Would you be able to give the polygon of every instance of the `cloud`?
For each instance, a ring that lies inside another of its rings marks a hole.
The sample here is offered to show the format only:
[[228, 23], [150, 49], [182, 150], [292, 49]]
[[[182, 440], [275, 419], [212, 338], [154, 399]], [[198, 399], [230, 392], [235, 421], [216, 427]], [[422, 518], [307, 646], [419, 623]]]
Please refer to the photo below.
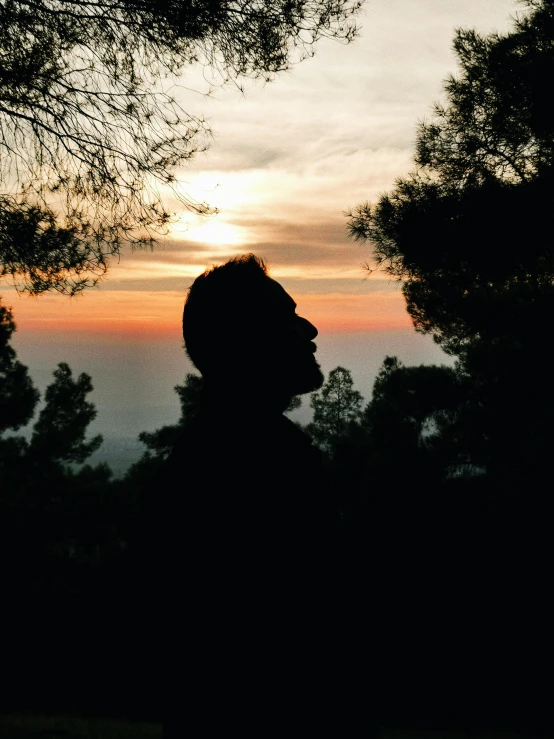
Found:
[[[58, 296], [27, 304], [17, 301], [17, 314], [45, 325], [100, 325], [103, 320], [111, 331], [120, 321], [130, 329], [143, 321], [148, 330], [156, 327], [156, 310], [160, 324], [169, 326], [190, 282], [209, 265], [222, 262], [238, 253], [253, 252], [267, 259], [272, 273], [295, 296], [328, 296], [329, 311], [325, 312], [323, 297], [309, 304], [328, 325], [352, 326], [361, 321], [385, 322], [381, 309], [389, 305], [393, 324], [407, 320], [398, 283], [390, 283], [382, 271], [365, 280], [361, 263], [371, 258], [371, 245], [348, 241], [345, 212], [365, 200], [374, 201], [412, 168], [417, 121], [427, 115], [433, 102], [442, 97], [443, 79], [457, 67], [451, 45], [455, 26], [475, 26], [481, 31], [504, 30], [518, 5], [512, 0], [371, 0], [364, 10], [362, 36], [353, 44], [344, 47], [323, 38], [315, 55], [268, 85], [247, 82], [245, 96], [232, 86], [206, 98], [190, 90], [206, 89], [202, 71], [189, 69], [177, 93], [185, 109], [206, 114], [215, 133], [209, 153], [195, 157], [180, 173], [183, 191], [201, 202], [207, 201], [220, 209], [219, 215], [203, 219], [186, 210], [168, 193], [168, 207], [178, 214], [178, 222], [169, 238], [161, 240], [153, 251], [123, 251], [121, 260], [114, 259], [106, 280], [79, 303], [69, 302]], [[88, 306], [83, 312], [71, 313], [66, 305]], [[136, 309], [137, 321], [129, 318]]]

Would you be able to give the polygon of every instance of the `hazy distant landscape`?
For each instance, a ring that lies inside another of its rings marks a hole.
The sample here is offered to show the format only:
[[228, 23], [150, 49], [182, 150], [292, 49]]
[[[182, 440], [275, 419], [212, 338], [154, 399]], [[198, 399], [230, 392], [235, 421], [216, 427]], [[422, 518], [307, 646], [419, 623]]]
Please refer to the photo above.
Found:
[[[52, 372], [60, 361], [66, 361], [75, 373], [85, 372], [91, 376], [94, 389], [90, 396], [99, 414], [89, 428], [91, 434], [101, 433], [104, 438], [103, 446], [88, 460], [92, 464], [107, 462], [115, 476], [119, 476], [146, 451], [137, 438], [141, 431], [152, 431], [164, 425], [175, 423], [179, 417], [179, 407], [173, 387], [182, 383], [187, 372], [194, 370], [185, 353], [177, 324], [175, 340], [126, 341], [92, 336], [88, 339], [85, 331], [71, 342], [55, 336], [31, 334], [21, 331], [14, 333], [13, 344], [21, 361], [27, 365], [37, 387], [42, 393], [52, 378]], [[368, 333], [320, 334], [316, 340], [318, 348], [317, 357], [325, 374], [339, 364], [351, 370], [356, 387], [368, 402], [371, 396], [374, 379], [386, 355], [395, 355], [408, 365], [427, 364], [453, 364], [451, 360], [429, 336], [418, 334], [411, 329]], [[304, 424], [312, 420], [308, 396], [304, 396], [301, 408], [290, 415], [292, 419]]]

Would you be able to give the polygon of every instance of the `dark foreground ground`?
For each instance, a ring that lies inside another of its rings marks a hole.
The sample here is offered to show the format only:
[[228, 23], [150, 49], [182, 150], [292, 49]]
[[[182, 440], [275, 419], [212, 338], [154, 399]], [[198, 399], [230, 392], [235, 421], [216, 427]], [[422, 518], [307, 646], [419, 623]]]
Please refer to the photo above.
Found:
[[[42, 738], [57, 739], [162, 739], [161, 724], [154, 722], [131, 722], [109, 719], [62, 716], [48, 716], [13, 714], [0, 717], [0, 739], [38, 739]], [[455, 730], [422, 730], [388, 727], [384, 727], [379, 730], [377, 739], [547, 739], [554, 734], [532, 731], [505, 731], [489, 729]]]
[[161, 725], [155, 722], [129, 722], [110, 719], [89, 718], [66, 716], [49, 716], [12, 714], [0, 717], [0, 739], [61, 739], [162, 739]]

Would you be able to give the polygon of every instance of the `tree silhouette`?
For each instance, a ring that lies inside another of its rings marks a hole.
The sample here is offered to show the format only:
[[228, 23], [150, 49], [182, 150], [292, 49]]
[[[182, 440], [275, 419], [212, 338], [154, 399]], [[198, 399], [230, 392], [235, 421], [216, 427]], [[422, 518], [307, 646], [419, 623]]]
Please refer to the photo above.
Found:
[[12, 335], [16, 328], [11, 311], [0, 303], [0, 438], [7, 429], [16, 430], [28, 423], [34, 411], [40, 395], [32, 383], [27, 367], [17, 360], [16, 353], [9, 343]]
[[156, 487], [166, 461], [184, 430], [200, 408], [203, 382], [201, 376], [187, 372], [184, 383], [173, 388], [180, 399], [181, 415], [177, 423], [164, 426], [152, 432], [145, 431], [140, 433], [138, 438], [147, 448], [140, 459], [131, 466], [118, 486], [122, 491], [121, 496], [129, 502], [133, 523], [129, 536], [142, 542], [144, 538], [144, 522], [150, 515], [150, 509], [156, 496]]
[[[448, 78], [445, 88], [448, 104], [435, 106], [433, 119], [419, 126], [416, 147], [416, 169], [408, 178], [399, 180], [394, 191], [381, 197], [376, 206], [360, 205], [348, 224], [353, 237], [373, 242], [376, 260], [393, 276], [405, 281], [404, 293], [417, 329], [431, 332], [447, 351], [459, 354], [466, 343], [479, 336], [497, 331], [508, 304], [523, 310], [543, 288], [547, 293], [554, 273], [554, 253], [544, 234], [552, 229], [552, 179], [554, 126], [545, 100], [544, 87], [554, 70], [554, 7], [546, 2], [526, 2], [532, 12], [516, 20], [512, 33], [482, 37], [473, 31], [458, 31], [453, 45], [461, 67], [460, 76]], [[498, 313], [490, 309], [490, 300], [503, 300]]]
[[[406, 366], [395, 357], [386, 357], [374, 383], [372, 397], [363, 413], [363, 423], [366, 430], [369, 459], [373, 477], [377, 472], [383, 480], [390, 476], [391, 470], [395, 470], [394, 478], [399, 487], [409, 491], [409, 495], [422, 484], [428, 488], [438, 482], [467, 471], [468, 453], [458, 432], [468, 395], [465, 375], [459, 368], [433, 365]], [[402, 459], [402, 467], [398, 469], [398, 459]]]
[[187, 373], [183, 385], [177, 385], [174, 389], [180, 399], [181, 415], [177, 424], [164, 426], [153, 432], [141, 432], [138, 439], [147, 447], [146, 458], [154, 457], [163, 460], [167, 458], [182, 431], [198, 411], [200, 407], [203, 381], [201, 377], [192, 373]]
[[0, 475], [2, 494], [0, 498], [0, 507], [11, 506], [17, 493], [28, 444], [23, 436], [6, 435], [7, 431], [13, 432], [25, 426], [32, 417], [39, 399], [39, 393], [34, 386], [27, 367], [17, 360], [16, 352], [9, 342], [16, 327], [10, 309], [0, 303]]
[[461, 370], [471, 378], [468, 388], [474, 426], [480, 426], [481, 440], [473, 433], [475, 463], [480, 464], [485, 457], [488, 471], [507, 485], [542, 476], [552, 438], [551, 412], [554, 407], [554, 395], [541, 348], [554, 307], [554, 251], [547, 235], [553, 231], [554, 127], [544, 94], [554, 70], [554, 5], [548, 0], [532, 1], [509, 33], [481, 36], [473, 31], [457, 31], [454, 44], [460, 67], [459, 75], [446, 80], [446, 106], [436, 105], [432, 118], [418, 127], [414, 172], [397, 182], [393, 192], [383, 195], [376, 205], [361, 204], [348, 222], [352, 236], [373, 244], [376, 263], [402, 282], [408, 310], [418, 331], [432, 334], [446, 351], [459, 357]]
[[238, 83], [241, 77], [263, 77], [266, 81], [312, 53], [318, 39], [325, 36], [348, 42], [357, 33], [353, 18], [360, 6], [360, 0], [256, 0], [224, 2], [176, 0], [94, 0], [85, 4], [71, 0], [17, 0], [0, 5], [0, 148], [3, 156], [0, 170], [0, 275], [11, 279], [18, 287], [34, 294], [52, 289], [72, 294], [96, 283], [106, 270], [109, 256], [118, 253], [123, 243], [150, 245], [166, 230], [172, 216], [162, 200], [168, 189], [180, 206], [202, 214], [211, 208], [190, 198], [176, 180], [176, 169], [206, 147], [211, 134], [203, 116], [183, 110], [178, 78], [190, 65], [200, 65], [213, 84]]
[[54, 382], [47, 387], [45, 394], [46, 403], [34, 425], [29, 452], [39, 458], [66, 463], [82, 463], [102, 444], [102, 436], [98, 435], [85, 442], [85, 438], [88, 426], [96, 416], [97, 412], [94, 405], [85, 399], [93, 389], [90, 376], [83, 372], [75, 381], [69, 366], [65, 363], [60, 363], [54, 373]]
[[[110, 470], [104, 465], [80, 467], [102, 442], [100, 435], [86, 440], [88, 426], [96, 415], [96, 408], [86, 399], [92, 388], [90, 377], [83, 373], [75, 380], [68, 365], [61, 362], [54, 373], [54, 379], [45, 392], [45, 403], [32, 427], [25, 436], [0, 434], [0, 517], [3, 522], [3, 551], [12, 563], [7, 593], [27, 588], [26, 598], [41, 592], [44, 596], [83, 589], [90, 573], [78, 568], [83, 564], [96, 566], [108, 551], [117, 550], [118, 545], [113, 504], [110, 500]], [[19, 362], [8, 340], [15, 329], [11, 311], [0, 305], [0, 376], [5, 379], [0, 388], [1, 431], [22, 429], [30, 421], [39, 399], [26, 367]]]
[[36, 490], [45, 501], [54, 489], [59, 500], [63, 489], [80, 488], [79, 476], [108, 480], [111, 473], [107, 470], [79, 470], [77, 466], [84, 463], [103, 441], [100, 434], [87, 441], [86, 436], [89, 424], [96, 416], [96, 406], [87, 400], [87, 395], [93, 390], [90, 376], [83, 373], [75, 380], [68, 365], [62, 362], [54, 372], [54, 379], [45, 392], [45, 404], [33, 426], [29, 439], [24, 436], [5, 435], [6, 431], [14, 431], [26, 426], [32, 418], [40, 396], [33, 384], [26, 367], [17, 360], [15, 350], [8, 343], [16, 327], [10, 310], [0, 305], [0, 428], [0, 474], [2, 478], [2, 498], [4, 502], [10, 501], [25, 508]]
[[[405, 421], [398, 429], [418, 452], [430, 452], [448, 473], [450, 451], [456, 451], [454, 470], [465, 462], [487, 474], [442, 484], [432, 508], [417, 511], [406, 503], [408, 496], [423, 488], [431, 474], [415, 479], [413, 459], [390, 427], [390, 437], [374, 436], [378, 451], [389, 456], [389, 472], [375, 481], [391, 487], [404, 471], [398, 489], [406, 491], [397, 510], [408, 518], [399, 533], [401, 556], [388, 573], [391, 624], [403, 609], [393, 591], [410, 594], [412, 603], [425, 604], [397, 653], [400, 661], [425, 664], [429, 675], [418, 669], [418, 686], [405, 686], [404, 693], [419, 703], [432, 694], [433, 704], [446, 706], [457, 691], [464, 703], [451, 710], [470, 722], [527, 725], [548, 724], [550, 681], [529, 678], [540, 674], [539, 659], [551, 660], [551, 606], [545, 602], [546, 563], [552, 560], [551, 531], [552, 509], [550, 456], [554, 439], [552, 374], [545, 348], [554, 307], [554, 251], [552, 247], [554, 166], [553, 153], [554, 127], [547, 94], [554, 69], [554, 3], [550, 0], [528, 0], [525, 14], [515, 19], [511, 32], [481, 36], [473, 31], [457, 31], [454, 45], [461, 72], [446, 82], [446, 101], [418, 130], [414, 170], [374, 205], [363, 204], [350, 216], [350, 234], [373, 245], [376, 263], [404, 283], [403, 292], [416, 329], [429, 334], [449, 353], [459, 358], [454, 375], [429, 376], [430, 384], [411, 398], [406, 392], [419, 373], [389, 366], [381, 382], [384, 393], [372, 410], [374, 424], [378, 414], [385, 430], [396, 400]], [[442, 433], [414, 442], [426, 404], [440, 424]], [[447, 405], [441, 409], [438, 396], [444, 391]], [[449, 695], [439, 698], [442, 685], [447, 683]], [[451, 613], [438, 625], [434, 615]], [[424, 654], [413, 647], [416, 642], [426, 645]], [[403, 632], [398, 621], [393, 635]], [[408, 415], [415, 402], [417, 415]]]
[[339, 366], [330, 372], [327, 381], [319, 391], [312, 393], [310, 403], [313, 413], [313, 421], [305, 428], [323, 450], [333, 453], [341, 439], [347, 435], [352, 425], [356, 424], [361, 419], [361, 407], [363, 399], [359, 391], [353, 389], [353, 381], [351, 372], [343, 367]]

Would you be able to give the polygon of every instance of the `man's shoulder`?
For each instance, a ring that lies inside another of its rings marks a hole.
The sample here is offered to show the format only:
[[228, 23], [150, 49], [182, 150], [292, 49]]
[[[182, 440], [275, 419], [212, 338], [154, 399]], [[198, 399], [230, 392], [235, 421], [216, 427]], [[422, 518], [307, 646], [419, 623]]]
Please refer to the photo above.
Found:
[[200, 413], [182, 430], [166, 463], [166, 475], [176, 480], [181, 476], [185, 480], [200, 476], [213, 480], [223, 476], [230, 481], [235, 477], [245, 480], [249, 475], [258, 478], [263, 474], [267, 483], [270, 479], [279, 480], [283, 478], [295, 479], [306, 474], [318, 476], [323, 464], [323, 455], [305, 431], [285, 416], [281, 416], [271, 419], [258, 419], [245, 416], [231, 417]]

